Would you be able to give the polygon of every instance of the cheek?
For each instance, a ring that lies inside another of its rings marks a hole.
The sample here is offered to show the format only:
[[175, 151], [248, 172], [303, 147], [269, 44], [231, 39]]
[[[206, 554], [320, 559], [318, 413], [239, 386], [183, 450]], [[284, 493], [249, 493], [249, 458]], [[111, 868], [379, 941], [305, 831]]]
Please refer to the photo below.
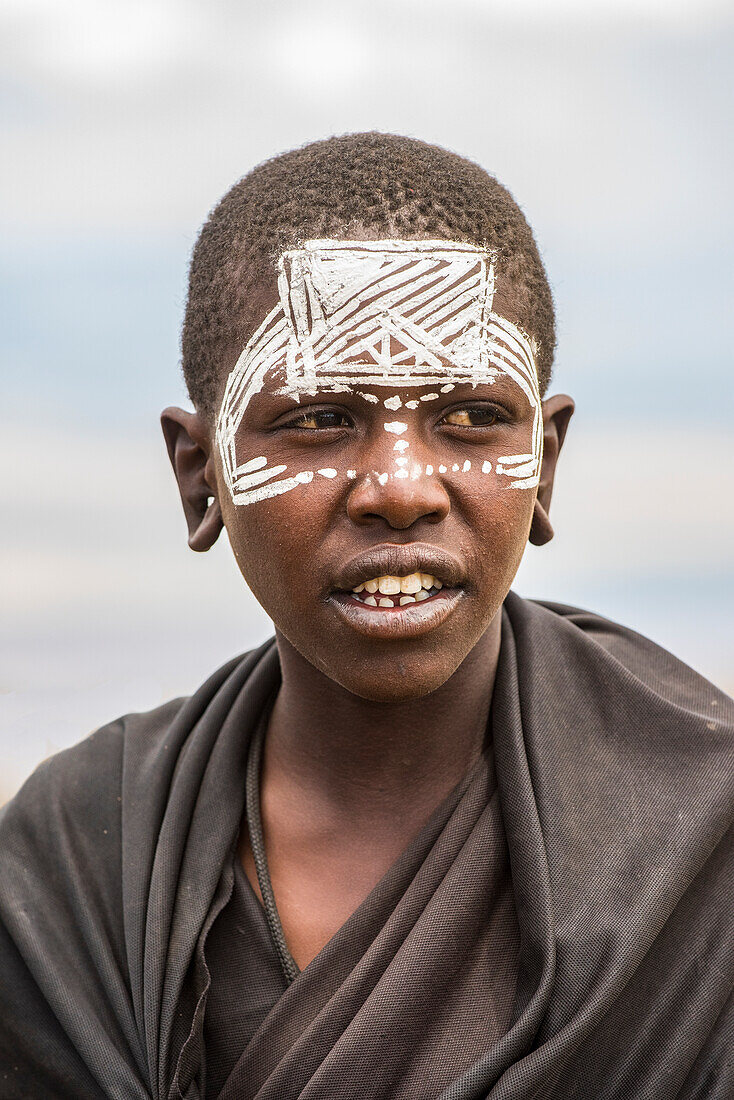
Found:
[[512, 489], [501, 483], [493, 472], [480, 483], [474, 483], [463, 495], [463, 510], [483, 567], [491, 574], [499, 570], [504, 574], [516, 571], [526, 547], [531, 525], [536, 494], [533, 489]]
[[331, 512], [329, 486], [314, 483], [300, 486], [288, 493], [251, 505], [234, 506], [230, 500], [224, 512], [225, 523], [232, 548], [242, 575], [257, 597], [280, 591], [293, 591], [298, 585], [298, 581], [307, 579], [311, 559], [304, 549], [323, 538], [322, 528]]

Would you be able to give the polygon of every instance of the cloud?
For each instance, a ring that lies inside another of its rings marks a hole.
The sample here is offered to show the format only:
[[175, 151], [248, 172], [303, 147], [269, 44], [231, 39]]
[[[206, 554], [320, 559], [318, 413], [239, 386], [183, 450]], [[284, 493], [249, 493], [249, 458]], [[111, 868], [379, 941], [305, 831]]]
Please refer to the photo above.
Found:
[[[251, 165], [282, 149], [335, 132], [372, 127], [410, 133], [460, 149], [498, 173], [520, 196], [538, 227], [573, 235], [587, 254], [600, 246], [613, 251], [631, 237], [653, 246], [675, 237], [686, 249], [730, 223], [729, 185], [732, 31], [718, 3], [664, 5], [636, 0], [581, 5], [580, 0], [445, 4], [331, 3], [248, 5], [132, 1], [102, 5], [76, 0], [68, 5], [13, 5], [6, 17], [6, 84], [16, 105], [2, 141], [11, 172], [5, 174], [2, 210], [12, 234], [144, 228], [192, 233], [215, 198]], [[666, 20], [690, 14], [686, 35], [669, 34]]]
[[117, 0], [101, 5], [91, 0], [69, 0], [62, 6], [47, 0], [28, 0], [22, 3], [4, 1], [0, 14], [5, 33], [12, 38], [15, 70], [44, 74], [51, 79], [106, 86], [117, 84], [123, 88], [128, 80], [159, 74], [196, 49], [197, 30], [207, 18], [201, 6], [184, 2], [177, 4], [169, 0]]
[[[687, 29], [730, 21], [731, 10], [726, 0], [619, 0], [594, 0], [593, 4], [585, 0], [456, 0], [455, 7], [481, 10], [509, 20], [525, 20], [529, 17], [546, 22], [570, 21], [587, 23], [602, 22], [623, 23], [628, 20], [644, 21], [666, 27]], [[447, 0], [428, 0], [428, 6], [445, 7]]]

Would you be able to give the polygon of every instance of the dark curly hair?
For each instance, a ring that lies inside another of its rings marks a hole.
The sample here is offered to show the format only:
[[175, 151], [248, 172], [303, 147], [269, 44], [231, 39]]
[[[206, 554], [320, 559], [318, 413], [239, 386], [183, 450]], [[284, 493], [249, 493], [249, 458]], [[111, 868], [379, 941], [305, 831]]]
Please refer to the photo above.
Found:
[[252, 304], [255, 288], [266, 280], [274, 284], [278, 256], [285, 250], [311, 238], [349, 239], [350, 230], [365, 229], [384, 237], [455, 239], [489, 248], [497, 253], [497, 270], [511, 286], [514, 320], [535, 340], [541, 393], [549, 382], [555, 345], [554, 305], [547, 277], [530, 227], [515, 200], [498, 181], [473, 162], [443, 148], [398, 135], [370, 132], [334, 137], [279, 155], [252, 170], [231, 188], [207, 218], [193, 250], [182, 339], [182, 367], [190, 396], [195, 406], [209, 416], [213, 413], [222, 379], [222, 364], [238, 353], [261, 321]]

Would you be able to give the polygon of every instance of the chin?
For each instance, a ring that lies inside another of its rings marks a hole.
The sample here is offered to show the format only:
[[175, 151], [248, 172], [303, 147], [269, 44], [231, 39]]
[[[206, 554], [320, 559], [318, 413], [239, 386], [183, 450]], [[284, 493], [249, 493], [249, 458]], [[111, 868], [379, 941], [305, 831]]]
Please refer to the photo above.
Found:
[[425, 661], [432, 667], [420, 670], [409, 663], [402, 664], [391, 658], [376, 663], [373, 670], [363, 669], [356, 676], [353, 670], [345, 670], [343, 674], [338, 670], [322, 668], [327, 676], [353, 695], [369, 701], [393, 704], [405, 703], [422, 698], [440, 689], [451, 677], [459, 666], [461, 660], [447, 667], [439, 667], [434, 654], [427, 654]]
[[486, 665], [483, 642], [491, 639], [489, 629], [494, 617], [484, 615], [477, 621], [456, 623], [453, 629], [441, 629], [414, 637], [375, 638], [328, 627], [304, 636], [300, 619], [295, 625], [299, 628], [289, 633], [286, 624], [275, 625], [282, 659], [290, 652], [302, 662], [300, 675], [307, 675], [310, 668], [355, 697], [371, 702], [398, 705], [418, 700], [437, 692], [446, 685], [472, 655], [477, 657], [482, 668]]

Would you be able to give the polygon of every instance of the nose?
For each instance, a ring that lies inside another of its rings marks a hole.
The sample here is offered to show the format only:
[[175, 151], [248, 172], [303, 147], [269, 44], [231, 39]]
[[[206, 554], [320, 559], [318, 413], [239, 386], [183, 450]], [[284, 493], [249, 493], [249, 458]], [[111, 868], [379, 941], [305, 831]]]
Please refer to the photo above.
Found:
[[347, 502], [347, 514], [355, 524], [362, 526], [383, 523], [395, 530], [405, 530], [422, 520], [436, 525], [448, 516], [452, 504], [442, 477], [437, 472], [427, 473], [427, 465], [414, 456], [402, 467], [396, 467], [390, 459], [384, 461], [383, 472], [378, 468], [359, 475], [352, 486]]

